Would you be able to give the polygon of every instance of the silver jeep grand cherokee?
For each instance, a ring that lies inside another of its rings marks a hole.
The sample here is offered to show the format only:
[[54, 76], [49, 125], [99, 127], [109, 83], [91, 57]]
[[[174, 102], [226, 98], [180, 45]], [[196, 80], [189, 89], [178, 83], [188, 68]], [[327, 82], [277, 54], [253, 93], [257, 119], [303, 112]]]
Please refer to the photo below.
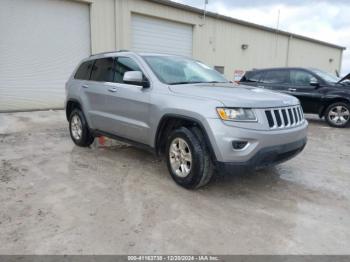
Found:
[[187, 188], [197, 188], [206, 184], [210, 179], [215, 168], [232, 172], [243, 168], [262, 168], [280, 163], [293, 157], [303, 150], [306, 143], [307, 124], [298, 100], [294, 97], [261, 89], [234, 85], [227, 80], [220, 74], [201, 62], [178, 56], [127, 52], [123, 51], [94, 55], [84, 60], [72, 75], [66, 85], [66, 115], [69, 122], [71, 138], [77, 146], [90, 146], [96, 136], [106, 136], [140, 146], [165, 157], [170, 174], [177, 184]]

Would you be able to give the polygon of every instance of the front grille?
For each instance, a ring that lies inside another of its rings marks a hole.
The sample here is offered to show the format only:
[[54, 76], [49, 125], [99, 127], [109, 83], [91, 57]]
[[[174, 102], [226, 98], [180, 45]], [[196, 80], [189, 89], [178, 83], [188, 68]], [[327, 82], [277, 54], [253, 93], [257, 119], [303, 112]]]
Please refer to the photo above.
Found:
[[276, 108], [270, 109], [266, 109], [265, 112], [266, 117], [270, 128], [285, 128], [299, 125], [303, 123], [304, 121], [304, 117], [302, 109], [300, 106], [294, 106], [290, 107]]

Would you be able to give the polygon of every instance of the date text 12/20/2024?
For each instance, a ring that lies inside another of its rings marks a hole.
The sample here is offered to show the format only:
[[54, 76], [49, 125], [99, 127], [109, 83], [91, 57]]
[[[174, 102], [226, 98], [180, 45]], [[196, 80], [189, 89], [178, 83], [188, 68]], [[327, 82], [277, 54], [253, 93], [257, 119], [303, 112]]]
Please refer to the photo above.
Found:
[[153, 255], [155, 256], [149, 255], [144, 256], [140, 255], [142, 256], [128, 256], [128, 261], [219, 261], [220, 259], [219, 257], [215, 256], [204, 255], [192, 256], [184, 256], [168, 255], [162, 256], [164, 255]]

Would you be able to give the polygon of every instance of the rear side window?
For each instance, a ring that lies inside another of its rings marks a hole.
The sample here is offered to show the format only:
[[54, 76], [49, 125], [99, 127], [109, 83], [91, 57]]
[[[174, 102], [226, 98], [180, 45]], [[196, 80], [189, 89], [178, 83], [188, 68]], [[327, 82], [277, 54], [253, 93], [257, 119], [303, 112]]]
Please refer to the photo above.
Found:
[[87, 61], [83, 63], [82, 63], [78, 69], [74, 77], [75, 79], [84, 80], [89, 80], [93, 63], [95, 61]]
[[242, 78], [240, 81], [243, 82], [259, 82], [261, 80], [263, 73], [264, 72], [260, 72], [248, 71], [250, 72], [246, 72], [246, 73]]
[[116, 61], [115, 72], [116, 70], [115, 75], [114, 82], [121, 83], [123, 83], [123, 79], [125, 72], [132, 71], [141, 71], [141, 70], [135, 61], [130, 58], [126, 57], [118, 57]]
[[214, 66], [214, 69], [218, 72], [222, 74], [224, 74], [224, 66]]
[[267, 71], [264, 77], [263, 83], [278, 84], [286, 83], [288, 82], [289, 74], [287, 70], [274, 70], [272, 71]]
[[114, 58], [112, 57], [107, 57], [109, 58], [105, 58], [97, 59], [94, 64], [91, 74], [91, 80], [93, 81], [112, 82], [113, 82], [114, 70]]

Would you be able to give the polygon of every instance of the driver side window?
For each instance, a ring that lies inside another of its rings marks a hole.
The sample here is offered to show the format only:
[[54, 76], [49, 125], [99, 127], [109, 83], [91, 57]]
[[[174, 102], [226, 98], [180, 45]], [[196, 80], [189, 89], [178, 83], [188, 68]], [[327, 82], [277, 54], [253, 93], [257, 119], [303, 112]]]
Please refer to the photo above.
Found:
[[125, 72], [132, 71], [142, 71], [135, 61], [132, 59], [128, 57], [117, 57], [117, 59], [115, 61], [115, 67], [114, 82], [119, 83], [124, 83], [123, 80], [123, 79]]
[[291, 70], [290, 73], [290, 78], [291, 84], [295, 85], [312, 86], [309, 84], [313, 81], [317, 81], [315, 77], [311, 74], [305, 71], [297, 70]]

